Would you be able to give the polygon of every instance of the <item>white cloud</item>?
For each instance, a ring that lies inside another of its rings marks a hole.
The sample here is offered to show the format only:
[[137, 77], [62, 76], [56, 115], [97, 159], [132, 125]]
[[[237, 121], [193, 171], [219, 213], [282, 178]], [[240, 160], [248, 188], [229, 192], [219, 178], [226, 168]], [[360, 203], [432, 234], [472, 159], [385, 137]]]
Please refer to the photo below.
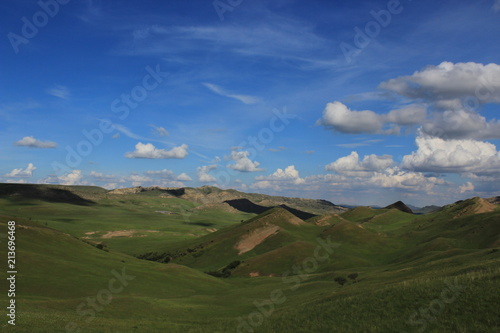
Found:
[[378, 114], [370, 110], [356, 111], [351, 110], [345, 105], [338, 101], [332, 103], [328, 103], [323, 111], [323, 116], [316, 124], [322, 125], [341, 133], [357, 134], [361, 133], [382, 134], [399, 134], [400, 126], [411, 126], [421, 124], [425, 119], [427, 114], [426, 109], [418, 105], [410, 105], [404, 108], [393, 110], [386, 114]]
[[27, 181], [26, 180], [21, 178], [22, 179], [9, 179], [5, 180], [6, 183], [23, 184], [27, 183]]
[[486, 65], [472, 62], [464, 63], [459, 63], [443, 62], [437, 66], [429, 66], [408, 76], [401, 76], [381, 83], [379, 87], [385, 89], [398, 93], [400, 95], [416, 100], [422, 100], [436, 103], [436, 106], [448, 108], [456, 106], [461, 107], [463, 99], [469, 96], [477, 98], [480, 103], [500, 103], [500, 65], [492, 63]]
[[146, 171], [143, 173], [149, 176], [167, 179], [175, 179], [175, 174], [173, 171], [166, 169], [162, 169], [164, 170], [154, 171]]
[[297, 171], [294, 165], [290, 165], [284, 169], [279, 168], [272, 174], [268, 176], [261, 176], [254, 178], [261, 184], [257, 186], [262, 186], [268, 184], [271, 186], [284, 185], [288, 185], [292, 184], [297, 185], [304, 184], [305, 180], [300, 177], [298, 169]]
[[236, 163], [226, 165], [228, 168], [239, 171], [244, 172], [255, 172], [264, 171], [264, 169], [257, 167], [261, 164], [256, 161], [252, 161], [247, 157], [251, 154], [247, 151], [237, 151], [233, 150], [229, 158]]
[[379, 156], [375, 155], [366, 155], [361, 162], [358, 153], [353, 151], [349, 156], [342, 157], [324, 167], [328, 171], [333, 171], [345, 175], [365, 177], [371, 175], [373, 171], [383, 170], [391, 166], [394, 162], [391, 155], [386, 155]]
[[228, 92], [219, 86], [211, 83], [203, 83], [203, 85], [213, 92], [219, 95], [226, 97], [235, 99], [245, 104], [255, 104], [259, 102], [261, 100], [258, 98], [253, 96], [245, 95], [233, 94]]
[[[153, 186], [176, 187], [185, 186], [176, 176], [174, 172], [167, 169], [161, 170], [149, 170], [144, 172], [143, 174], [133, 173], [125, 177], [100, 173], [93, 171], [90, 173], [90, 177], [96, 182], [103, 183], [107, 183], [102, 187], [109, 188], [114, 188], [128, 186]], [[127, 182], [131, 185], [126, 185]]]
[[459, 191], [460, 193], [464, 193], [468, 191], [473, 191], [475, 190], [475, 186], [470, 182], [467, 182], [459, 187]]
[[181, 173], [176, 179], [180, 181], [192, 181], [192, 178], [188, 175], [185, 173]]
[[170, 150], [161, 149], [157, 149], [154, 145], [150, 143], [144, 144], [140, 142], [136, 144], [134, 152], [129, 152], [125, 154], [125, 157], [130, 158], [135, 158], [158, 159], [167, 159], [174, 158], [181, 159], [185, 158], [188, 154], [188, 146], [184, 144], [180, 146], [174, 148]]
[[33, 171], [37, 169], [34, 165], [33, 163], [29, 163], [26, 169], [19, 168], [17, 169], [13, 169], [12, 171], [5, 175], [5, 177], [20, 177], [27, 178], [32, 177], [33, 173]]
[[60, 85], [55, 85], [55, 86], [46, 90], [47, 93], [53, 96], [63, 99], [69, 99], [70, 97], [70, 93], [68, 88]]
[[279, 186], [275, 185], [273, 185], [270, 181], [264, 180], [266, 181], [258, 181], [250, 185], [250, 188], [259, 190], [266, 189], [274, 188], [275, 190], [279, 190]]
[[435, 113], [433, 119], [423, 124], [422, 129], [423, 133], [434, 136], [446, 139], [478, 139], [482, 140], [487, 139], [500, 138], [500, 121], [496, 120], [486, 121], [486, 118], [473, 111], [457, 110], [449, 110], [443, 112]]
[[438, 138], [421, 135], [416, 138], [417, 151], [403, 157], [402, 167], [407, 169], [426, 172], [449, 173], [465, 173], [467, 172], [479, 175], [500, 174], [500, 154], [497, 150], [495, 145], [486, 142], [471, 140], [445, 140]]
[[[471, 62], [462, 63], [443, 62], [437, 66], [429, 66], [410, 75], [397, 77], [381, 83], [378, 87], [394, 92], [415, 102], [426, 103], [432, 112], [432, 119], [426, 120], [424, 110], [415, 114], [414, 124], [421, 123], [423, 132], [429, 135], [447, 139], [476, 139], [483, 140], [487, 139], [500, 138], [500, 121], [495, 119], [488, 121], [478, 113], [481, 105], [489, 103], [500, 103], [500, 65], [492, 63], [484, 64]], [[387, 115], [389, 120], [399, 115], [391, 112]], [[398, 122], [401, 126], [404, 121]]]
[[33, 148], [56, 148], [57, 146], [58, 145], [54, 142], [47, 141], [45, 142], [38, 140], [31, 136], [27, 136], [18, 141], [14, 143], [17, 146], [23, 146]]
[[114, 183], [121, 183], [125, 182], [124, 180], [119, 178], [118, 176], [112, 175], [108, 175], [101, 173], [93, 171], [91, 171], [90, 176], [93, 180], [97, 182]]
[[[334, 48], [327, 40], [317, 34], [315, 25], [296, 20], [266, 12], [266, 19], [264, 24], [254, 24], [238, 26], [234, 25], [204, 26], [200, 25], [168, 26], [151, 25], [148, 29], [141, 27], [139, 31], [131, 33], [131, 38], [135, 38], [133, 42], [121, 51], [127, 54], [158, 55], [176, 61], [187, 61], [180, 56], [180, 52], [187, 52], [191, 54], [206, 52], [206, 45], [217, 45], [223, 49], [225, 53], [241, 56], [246, 56], [253, 59], [262, 57], [275, 59], [288, 65], [310, 68], [331, 68], [340, 62], [336, 58], [332, 60], [331, 53]], [[299, 25], [301, 29], [297, 29]]]
[[404, 126], [408, 126], [421, 124], [425, 119], [427, 115], [427, 111], [424, 107], [416, 105], [411, 105], [404, 108], [393, 110], [388, 113], [385, 117], [385, 122], [393, 123]]
[[39, 180], [38, 183], [45, 184], [49, 184], [72, 185], [87, 185], [88, 183], [84, 180], [83, 179], [83, 175], [81, 170], [74, 170], [70, 173], [67, 173], [61, 176], [50, 176], [46, 178]]
[[197, 168], [197, 173], [198, 181], [205, 183], [213, 183], [217, 181], [216, 178], [209, 174], [210, 171], [217, 169], [217, 165], [209, 165], [207, 166], [202, 166]]
[[73, 170], [72, 172], [59, 177], [61, 186], [62, 185], [77, 185], [82, 184], [87, 182], [82, 181], [83, 177], [82, 171], [80, 170]]
[[126, 178], [129, 182], [130, 181], [133, 186], [141, 186], [145, 184], [146, 183], [150, 183], [154, 180], [152, 178], [145, 176], [136, 174], [132, 174]]
[[336, 101], [332, 103], [328, 103], [323, 112], [323, 117], [318, 123], [325, 126], [333, 128], [336, 131], [343, 133], [376, 133], [381, 131], [383, 124], [378, 114], [372, 111], [367, 110], [363, 111], [352, 111], [341, 102]]
[[380, 172], [375, 172], [368, 180], [367, 184], [374, 186], [388, 188], [392, 188], [411, 189], [415, 191], [421, 191], [430, 192], [435, 185], [443, 185], [447, 183], [443, 179], [435, 177], [427, 177], [423, 174], [419, 172], [410, 172], [401, 170], [398, 166], [393, 168], [389, 168]]
[[442, 185], [447, 184], [444, 180], [436, 177], [428, 177], [420, 172], [406, 171], [395, 165], [392, 156], [388, 155], [366, 155], [361, 161], [357, 152], [352, 152], [350, 155], [340, 158], [326, 166], [325, 169], [329, 171], [333, 171], [337, 174], [311, 176], [306, 178], [306, 183], [315, 186], [323, 187], [322, 183], [326, 183], [337, 190], [342, 191], [358, 190], [365, 191], [373, 190], [383, 188], [390, 188], [399, 189], [407, 192], [432, 191], [435, 185]]

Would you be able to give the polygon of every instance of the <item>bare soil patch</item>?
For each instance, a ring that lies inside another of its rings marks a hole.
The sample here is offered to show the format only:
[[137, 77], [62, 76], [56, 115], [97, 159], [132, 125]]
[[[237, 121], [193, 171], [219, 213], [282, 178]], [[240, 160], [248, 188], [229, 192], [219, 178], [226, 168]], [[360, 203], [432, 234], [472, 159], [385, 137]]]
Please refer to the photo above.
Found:
[[274, 234], [278, 233], [281, 228], [277, 226], [273, 225], [269, 225], [253, 230], [249, 234], [242, 236], [238, 243], [235, 246], [236, 249], [239, 250], [239, 255], [247, 252], [251, 250], [261, 243], [266, 239]]

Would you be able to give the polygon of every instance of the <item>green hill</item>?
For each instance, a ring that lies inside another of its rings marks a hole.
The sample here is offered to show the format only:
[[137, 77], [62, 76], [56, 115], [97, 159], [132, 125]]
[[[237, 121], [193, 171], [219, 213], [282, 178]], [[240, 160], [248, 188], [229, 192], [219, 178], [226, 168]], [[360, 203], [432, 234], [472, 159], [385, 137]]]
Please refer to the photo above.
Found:
[[[118, 194], [94, 187], [35, 186], [25, 187], [0, 185], [0, 243], [4, 244], [8, 221], [16, 220], [17, 289], [16, 293], [17, 323], [15, 328], [2, 321], [1, 331], [26, 332], [246, 332], [491, 332], [500, 331], [497, 311], [500, 269], [500, 211], [494, 202], [473, 198], [445, 206], [441, 210], [423, 215], [413, 215], [394, 208], [377, 209], [358, 207], [343, 213], [331, 213], [302, 220], [283, 208], [270, 209], [258, 215], [245, 213], [220, 203], [200, 204], [164, 189], [134, 190]], [[0, 256], [7, 258], [6, 247], [1, 245]], [[132, 256], [139, 254], [153, 260], [142, 260]]]

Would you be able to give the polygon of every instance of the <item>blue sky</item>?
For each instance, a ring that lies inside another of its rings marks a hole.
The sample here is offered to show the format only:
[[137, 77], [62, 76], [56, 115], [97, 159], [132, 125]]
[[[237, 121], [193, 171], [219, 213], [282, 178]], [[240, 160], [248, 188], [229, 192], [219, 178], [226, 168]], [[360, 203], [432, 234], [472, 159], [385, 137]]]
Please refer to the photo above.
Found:
[[22, 1], [6, 0], [0, 4], [1, 27], [0, 108], [0, 182], [51, 183], [74, 185], [95, 185], [111, 188], [138, 186], [194, 186], [209, 185], [270, 194], [326, 199], [336, 203], [386, 205], [398, 200], [417, 205], [443, 204], [473, 196], [499, 196], [500, 172], [500, 123], [498, 119], [500, 93], [500, 1], [314, 1], [74, 1], [62, 0]]

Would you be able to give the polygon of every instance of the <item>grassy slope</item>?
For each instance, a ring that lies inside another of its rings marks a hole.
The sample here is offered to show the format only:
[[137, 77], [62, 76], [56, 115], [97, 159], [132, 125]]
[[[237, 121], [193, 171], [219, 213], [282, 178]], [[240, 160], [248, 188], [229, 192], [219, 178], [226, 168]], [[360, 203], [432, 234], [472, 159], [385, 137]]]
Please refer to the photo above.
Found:
[[[78, 237], [86, 237], [96, 242], [105, 242], [109, 247], [125, 253], [133, 254], [137, 253], [137, 238], [121, 237], [104, 239], [100, 237], [109, 231], [130, 230], [136, 230], [140, 239], [140, 252], [152, 250], [165, 243], [165, 239], [176, 241], [195, 238], [210, 233], [208, 229], [225, 227], [255, 215], [244, 213], [236, 214], [217, 209], [200, 211], [195, 209], [196, 204], [178, 198], [162, 198], [158, 196], [139, 195], [105, 195], [95, 196], [96, 204], [84, 206], [57, 202], [50, 202], [33, 199], [5, 198], [0, 198], [1, 211], [16, 217], [30, 218], [37, 221], [41, 224], [57, 229]], [[162, 214], [155, 211], [169, 211], [175, 214]], [[90, 232], [98, 232], [92, 235], [86, 235]], [[159, 232], [149, 232], [151, 230]]]
[[[101, 251], [73, 237], [48, 228], [44, 224], [78, 235], [87, 231], [155, 227], [167, 220], [157, 221], [153, 210], [178, 210], [183, 214], [189, 211], [185, 201], [165, 206], [165, 199], [120, 196], [124, 202], [117, 204], [114, 199], [101, 200], [97, 206], [82, 206], [34, 201], [0, 201], [0, 210], [9, 214], [0, 216], [0, 231], [5, 232], [5, 222], [14, 217], [17, 222], [29, 228], [18, 228], [18, 325], [15, 332], [62, 332], [67, 323], [73, 321], [85, 332], [236, 332], [238, 327], [238, 316], [246, 320], [259, 318], [254, 301], [269, 301], [271, 293], [280, 291], [287, 300], [253, 329], [258, 332], [415, 332], [422, 328], [427, 332], [500, 332], [500, 324], [497, 310], [500, 281], [500, 252], [491, 249], [500, 246], [500, 211], [454, 218], [468, 203], [447, 207], [443, 211], [417, 217], [392, 210], [359, 209], [328, 220], [332, 226], [307, 225], [298, 227], [275, 220], [285, 231], [282, 236], [270, 239], [248, 253], [247, 261], [235, 271], [236, 278], [217, 279], [185, 266], [141, 261], [121, 253]], [[224, 247], [216, 247], [198, 268], [222, 266], [238, 255], [229, 251], [241, 232], [240, 227], [259, 222], [259, 217], [243, 224], [231, 222], [234, 216], [221, 223], [218, 211], [212, 216], [202, 213], [199, 218], [189, 217], [192, 222], [202, 221], [229, 226], [218, 232], [204, 236], [202, 240], [230, 239]], [[108, 285], [113, 270], [119, 271], [123, 268], [136, 278], [89, 322], [75, 312], [77, 306], [88, 297], [93, 297]], [[306, 261], [314, 252], [317, 236], [330, 237], [340, 245], [326, 262], [308, 273], [282, 278], [283, 274], [292, 273], [297, 266], [304, 271]], [[146, 237], [122, 238], [112, 249], [122, 246], [125, 250], [165, 247], [165, 240], [175, 241], [183, 238], [166, 233], [153, 242]], [[440, 295], [446, 288], [445, 280], [455, 280], [460, 289], [453, 301], [427, 314], [430, 305], [439, 306]], [[202, 226], [185, 224], [171, 215], [161, 216], [169, 221], [173, 232], [185, 233]], [[359, 273], [358, 283], [351, 281], [342, 287], [333, 281], [334, 277], [345, 276], [353, 272]], [[257, 266], [265, 275], [276, 273], [274, 277], [243, 278]], [[200, 241], [191, 236], [183, 245], [195, 245]], [[117, 219], [105, 220], [111, 213], [118, 214]], [[22, 216], [31, 217], [42, 222], [26, 220]], [[2, 245], [0, 255], [5, 258], [5, 249]]]

